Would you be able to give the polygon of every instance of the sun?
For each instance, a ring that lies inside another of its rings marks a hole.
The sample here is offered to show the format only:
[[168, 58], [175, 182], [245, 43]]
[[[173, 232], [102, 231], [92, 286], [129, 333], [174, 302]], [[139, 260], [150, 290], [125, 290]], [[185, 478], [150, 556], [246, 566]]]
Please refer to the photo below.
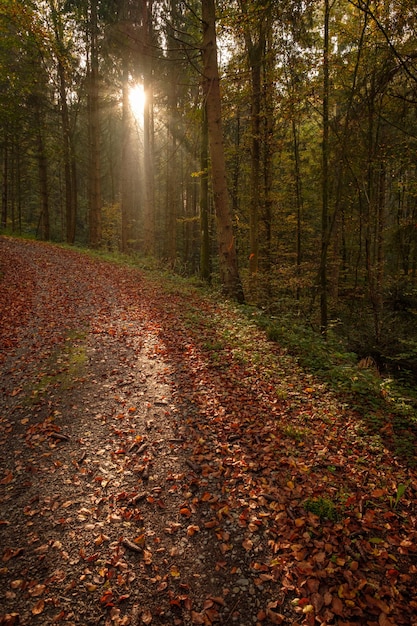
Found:
[[137, 83], [130, 86], [129, 91], [129, 102], [131, 110], [137, 122], [142, 122], [144, 113], [145, 101], [146, 98], [143, 85], [139, 83]]

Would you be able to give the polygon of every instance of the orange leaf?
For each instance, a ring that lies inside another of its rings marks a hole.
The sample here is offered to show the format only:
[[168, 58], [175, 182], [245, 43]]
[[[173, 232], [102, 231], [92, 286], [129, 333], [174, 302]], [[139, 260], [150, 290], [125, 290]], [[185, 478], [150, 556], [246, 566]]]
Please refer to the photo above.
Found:
[[148, 550], [144, 549], [143, 552], [143, 557], [145, 564], [149, 565], [152, 564], [152, 552]]
[[142, 622], [147, 625], [151, 623], [152, 621], [152, 615], [149, 609], [147, 609], [142, 613], [141, 618]]
[[249, 539], [245, 539], [242, 543], [242, 545], [248, 553], [252, 548], [253, 546], [253, 542]]
[[186, 517], [190, 517], [191, 515], [191, 510], [186, 507], [184, 507], [180, 509], [180, 514]]
[[204, 523], [205, 528], [213, 528], [219, 525], [217, 520], [210, 520], [210, 521]]
[[33, 615], [38, 615], [42, 613], [44, 609], [45, 604], [43, 599], [40, 599], [33, 607], [31, 612], [32, 612]]
[[43, 584], [37, 584], [29, 590], [29, 595], [32, 596], [39, 596], [43, 594], [46, 588], [47, 587]]

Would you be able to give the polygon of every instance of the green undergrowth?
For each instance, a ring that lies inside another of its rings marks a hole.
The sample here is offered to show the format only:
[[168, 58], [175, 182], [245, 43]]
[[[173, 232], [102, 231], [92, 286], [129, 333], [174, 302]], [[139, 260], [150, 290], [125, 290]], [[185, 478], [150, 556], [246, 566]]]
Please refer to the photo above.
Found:
[[264, 329], [269, 339], [288, 349], [304, 370], [309, 371], [320, 379], [345, 402], [361, 415], [371, 432], [378, 432], [382, 429], [388, 433], [397, 456], [413, 465], [417, 463], [416, 453], [417, 439], [417, 391], [412, 384], [406, 384], [392, 378], [381, 375], [371, 361], [361, 365], [356, 354], [346, 351], [340, 338], [330, 329], [326, 340], [305, 325], [295, 322], [293, 317], [285, 316], [273, 319], [267, 317], [260, 312], [255, 313], [251, 308], [245, 312], [256, 319], [259, 326]]
[[333, 521], [337, 521], [340, 516], [337, 506], [331, 499], [323, 497], [319, 497], [317, 498], [309, 498], [304, 502], [304, 506], [305, 510], [310, 512], [319, 517], [323, 521], [328, 520]]

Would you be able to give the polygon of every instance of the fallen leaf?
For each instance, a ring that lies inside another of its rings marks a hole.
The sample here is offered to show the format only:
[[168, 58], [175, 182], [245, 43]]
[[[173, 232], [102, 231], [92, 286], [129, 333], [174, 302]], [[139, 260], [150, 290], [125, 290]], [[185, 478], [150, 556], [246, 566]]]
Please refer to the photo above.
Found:
[[33, 615], [38, 615], [42, 613], [44, 609], [45, 604], [43, 599], [41, 599], [33, 606], [31, 611]]
[[13, 474], [10, 470], [6, 475], [0, 482], [0, 484], [8, 484], [12, 482], [13, 480]]
[[144, 624], [150, 624], [152, 621], [152, 615], [149, 609], [148, 609], [144, 611], [141, 616], [141, 619]]
[[42, 584], [38, 584], [28, 590], [29, 595], [34, 597], [39, 596], [43, 594], [46, 588], [46, 585]]

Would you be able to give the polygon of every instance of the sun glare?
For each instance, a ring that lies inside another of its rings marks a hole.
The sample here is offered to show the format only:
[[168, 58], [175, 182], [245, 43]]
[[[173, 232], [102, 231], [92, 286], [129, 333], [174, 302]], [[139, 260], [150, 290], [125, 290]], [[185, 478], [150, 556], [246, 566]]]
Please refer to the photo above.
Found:
[[145, 96], [144, 89], [142, 84], [137, 83], [131, 86], [129, 90], [129, 103], [133, 114], [137, 122], [142, 122], [143, 118], [145, 102]]

